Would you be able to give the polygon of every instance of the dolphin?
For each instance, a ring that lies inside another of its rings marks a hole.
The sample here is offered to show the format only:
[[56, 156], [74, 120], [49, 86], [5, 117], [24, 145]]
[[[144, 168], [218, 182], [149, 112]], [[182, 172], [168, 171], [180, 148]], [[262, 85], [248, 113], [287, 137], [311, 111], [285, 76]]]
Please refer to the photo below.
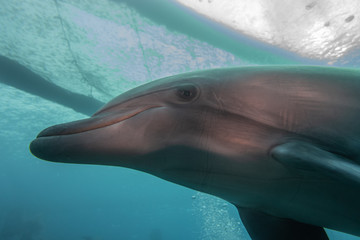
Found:
[[225, 199], [236, 206], [240, 216], [251, 238], [255, 240], [274, 239], [328, 239], [323, 227], [360, 236], [360, 72], [350, 69], [304, 66], [256, 66], [213, 69], [182, 74], [157, 80], [123, 93], [108, 103], [88, 119], [53, 126], [42, 131], [30, 145], [31, 153], [39, 158], [55, 162], [120, 166], [143, 171], [172, 182]]

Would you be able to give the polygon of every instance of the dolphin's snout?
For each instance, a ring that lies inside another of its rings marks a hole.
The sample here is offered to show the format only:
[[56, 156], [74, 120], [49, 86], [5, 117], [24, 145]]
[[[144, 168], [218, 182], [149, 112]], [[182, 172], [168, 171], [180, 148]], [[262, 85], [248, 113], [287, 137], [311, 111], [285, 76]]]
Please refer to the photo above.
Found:
[[[29, 148], [30, 148], [30, 152], [35, 156], [41, 159], [47, 160], [51, 159], [58, 154], [58, 150], [57, 152], [56, 149], [57, 148], [49, 147], [49, 139], [47, 138], [43, 138], [39, 137], [41, 138], [37, 138], [31, 142]], [[53, 136], [48, 138], [54, 138], [50, 140], [52, 141], [51, 142], [55, 143], [56, 141]]]
[[[86, 119], [71, 122], [52, 126], [43, 130], [37, 135], [36, 139], [31, 142], [29, 147], [32, 154], [39, 158], [52, 161], [71, 162], [76, 159], [92, 158], [101, 151], [100, 145], [106, 149], [108, 144], [102, 143], [95, 145], [94, 144], [99, 138], [99, 136], [107, 137], [106, 133], [110, 130], [105, 130], [110, 126], [122, 122], [150, 109], [158, 108], [161, 106], [142, 106], [144, 107], [129, 109], [121, 109], [116, 112], [105, 112]], [[122, 146], [129, 146], [125, 142]], [[104, 132], [104, 134], [99, 134], [99, 132]]]
[[40, 154], [38, 153], [39, 147], [36, 141], [36, 139], [32, 141], [29, 146], [30, 152], [35, 156], [40, 158], [39, 156]]

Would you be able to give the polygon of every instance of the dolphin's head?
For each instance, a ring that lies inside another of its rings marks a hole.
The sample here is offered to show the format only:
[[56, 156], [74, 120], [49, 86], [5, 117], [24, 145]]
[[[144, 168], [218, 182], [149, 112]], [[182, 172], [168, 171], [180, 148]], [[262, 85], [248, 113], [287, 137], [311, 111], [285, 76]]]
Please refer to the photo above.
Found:
[[57, 162], [122, 166], [140, 170], [166, 178], [163, 172], [172, 172], [171, 176], [178, 175], [182, 172], [193, 173], [200, 172], [204, 173], [207, 166], [207, 141], [214, 113], [218, 111], [219, 104], [214, 95], [220, 83], [207, 75], [194, 73], [176, 76], [155, 81], [136, 88], [120, 95], [108, 103], [88, 119], [81, 120], [53, 126], [43, 130], [31, 144], [30, 149], [33, 155], [42, 159]]

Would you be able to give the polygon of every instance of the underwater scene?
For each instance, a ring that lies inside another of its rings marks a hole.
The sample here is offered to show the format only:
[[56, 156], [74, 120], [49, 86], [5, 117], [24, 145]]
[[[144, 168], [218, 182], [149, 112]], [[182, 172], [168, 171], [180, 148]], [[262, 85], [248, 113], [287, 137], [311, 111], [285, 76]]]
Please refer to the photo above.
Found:
[[[360, 129], [357, 125], [360, 110], [360, 1], [354, 0], [115, 0], [0, 0], [0, 240], [218, 240], [311, 239], [356, 240], [360, 239]], [[291, 106], [301, 110], [291, 115], [288, 109], [282, 111], [284, 129], [280, 129], [273, 119], [274, 114], [267, 106]], [[254, 168], [234, 164], [248, 159], [263, 160], [256, 149], [266, 150], [265, 164]], [[236, 80], [239, 76], [246, 84], [240, 90]], [[292, 83], [307, 83], [294, 86], [282, 79], [289, 78]], [[250, 101], [237, 101], [239, 95]], [[289, 144], [284, 140], [297, 138]], [[282, 178], [273, 177], [280, 171]], [[238, 131], [244, 136], [238, 137], [234, 132]]]

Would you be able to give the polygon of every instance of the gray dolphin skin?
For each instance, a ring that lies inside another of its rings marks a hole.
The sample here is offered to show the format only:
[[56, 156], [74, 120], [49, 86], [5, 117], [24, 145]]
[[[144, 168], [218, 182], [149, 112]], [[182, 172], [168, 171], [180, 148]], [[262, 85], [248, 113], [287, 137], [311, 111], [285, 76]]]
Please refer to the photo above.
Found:
[[38, 158], [56, 162], [121, 166], [143, 171], [175, 183], [225, 199], [236, 206], [243, 222], [252, 239], [256, 240], [273, 239], [328, 239], [323, 227], [360, 236], [360, 72], [348, 69], [301, 66], [259, 66], [255, 67], [224, 68], [188, 73], [157, 80], [131, 90], [115, 98], [88, 119], [57, 125], [43, 130], [30, 145], [31, 152]]

